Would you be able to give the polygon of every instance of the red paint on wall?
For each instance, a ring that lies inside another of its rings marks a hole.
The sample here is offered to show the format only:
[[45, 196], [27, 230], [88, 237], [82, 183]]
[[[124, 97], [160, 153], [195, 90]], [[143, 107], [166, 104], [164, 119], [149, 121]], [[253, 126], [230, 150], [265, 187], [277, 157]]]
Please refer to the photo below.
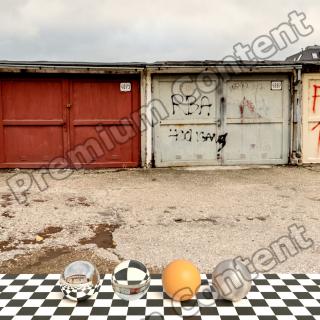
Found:
[[241, 103], [239, 107], [240, 108], [240, 112], [242, 118], [243, 117], [244, 107]]
[[243, 114], [245, 108], [246, 108], [251, 112], [255, 112], [255, 107], [252, 101], [251, 101], [245, 97], [244, 97], [239, 107], [240, 107], [240, 113]]
[[256, 116], [256, 118], [261, 118], [261, 115], [257, 112], [256, 112], [254, 103], [250, 100], [245, 97], [244, 97], [241, 102], [239, 106], [240, 112], [240, 117], [243, 118], [244, 118], [244, 115], [245, 109], [249, 110], [249, 111], [251, 114], [251, 116]]
[[[315, 125], [312, 129], [312, 131], [313, 131], [320, 126], [320, 122], [317, 122], [319, 123]], [[318, 150], [320, 147], [320, 131], [319, 129], [318, 142]]]
[[318, 94], [318, 89], [319, 91], [320, 87], [319, 85], [314, 85], [314, 89], [313, 102], [313, 106], [312, 110], [314, 114], [316, 110], [317, 97], [318, 98], [320, 98], [320, 95], [316, 95]]

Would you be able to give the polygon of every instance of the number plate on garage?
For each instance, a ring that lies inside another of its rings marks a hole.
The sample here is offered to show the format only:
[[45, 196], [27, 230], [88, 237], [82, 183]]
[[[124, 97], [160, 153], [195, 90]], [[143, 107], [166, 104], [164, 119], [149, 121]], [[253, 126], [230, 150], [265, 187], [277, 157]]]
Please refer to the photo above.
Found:
[[282, 90], [282, 81], [272, 81], [271, 84], [271, 90]]
[[123, 92], [131, 92], [131, 83], [129, 82], [122, 82], [124, 83], [120, 83], [120, 91]]

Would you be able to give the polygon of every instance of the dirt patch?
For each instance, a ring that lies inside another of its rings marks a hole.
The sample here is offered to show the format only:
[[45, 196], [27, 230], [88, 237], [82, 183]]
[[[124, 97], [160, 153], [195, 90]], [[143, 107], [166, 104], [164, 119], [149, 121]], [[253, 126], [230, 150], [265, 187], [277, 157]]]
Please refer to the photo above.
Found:
[[10, 251], [16, 249], [16, 245], [14, 245], [10, 240], [8, 241], [0, 241], [0, 252]]
[[259, 216], [255, 218], [261, 221], [266, 221], [267, 219], [267, 217], [263, 216]]
[[11, 201], [12, 199], [12, 194], [6, 193], [2, 195], [1, 198], [3, 200], [7, 201]]
[[2, 213], [2, 216], [6, 218], [10, 218], [10, 219], [14, 218], [14, 214], [10, 211], [6, 211]]
[[37, 243], [36, 239], [24, 239], [20, 241], [21, 243], [26, 244], [36, 244]]
[[51, 236], [62, 231], [63, 229], [62, 227], [58, 227], [51, 226], [47, 227], [41, 232], [36, 235], [39, 236], [44, 239], [40, 241], [35, 238], [33, 239], [24, 239], [20, 241], [21, 243], [26, 244], [30, 244], [43, 243], [43, 240], [50, 238], [51, 238]]
[[49, 200], [39, 199], [34, 199], [31, 201], [39, 203], [47, 202]]
[[178, 218], [173, 220], [177, 223], [199, 222], [208, 222], [212, 223], [216, 225], [219, 224], [217, 220], [213, 218], [201, 218], [197, 219], [189, 220], [188, 221], [180, 218]]
[[82, 197], [71, 197], [66, 200], [66, 205], [70, 207], [83, 206], [88, 207], [92, 206], [91, 205], [86, 197], [80, 196]]
[[83, 245], [88, 244], [95, 244], [98, 246], [97, 247], [106, 249], [111, 248], [115, 248], [116, 246], [115, 242], [113, 241], [113, 237], [112, 233], [118, 228], [119, 228], [119, 225], [99, 224], [98, 225], [94, 225], [90, 226], [90, 227], [95, 234], [96, 235], [91, 238], [87, 239], [88, 238], [84, 238], [79, 241], [79, 243]]
[[246, 217], [247, 220], [252, 221], [256, 219], [257, 220], [262, 221], [266, 221], [269, 216], [257, 216], [255, 217]]
[[43, 243], [43, 240], [49, 238], [54, 234], [61, 232], [64, 229], [61, 227], [56, 227], [50, 226], [46, 228], [41, 232], [37, 234], [44, 239], [41, 241], [37, 241], [36, 238], [32, 239], [26, 239], [18, 240], [19, 242], [14, 244], [14, 241], [10, 238], [9, 240], [0, 242], [0, 252], [9, 251], [13, 250], [17, 248], [18, 244], [27, 244], [25, 245], [32, 244]]
[[[0, 241], [8, 241], [1, 246], [5, 249], [16, 246], [16, 250], [0, 253], [2, 260], [12, 258], [14, 254], [34, 254], [44, 247], [59, 247], [72, 246], [77, 253], [62, 253], [56, 258], [32, 267], [37, 272], [44, 272], [48, 269], [60, 272], [60, 268], [53, 268], [58, 263], [63, 268], [68, 259], [86, 258], [81, 252], [86, 250], [87, 260], [91, 261], [90, 254], [95, 254], [109, 261], [132, 258], [136, 258], [147, 265], [162, 266], [165, 261], [170, 261], [175, 253], [195, 262], [203, 272], [212, 272], [212, 266], [229, 257], [254, 253], [261, 246], [267, 246], [281, 235], [286, 234], [289, 225], [296, 223], [306, 228], [306, 236], [314, 240], [315, 248], [303, 251], [301, 256], [288, 259], [288, 263], [279, 265], [275, 272], [315, 272], [319, 269], [317, 256], [319, 237], [317, 230], [320, 206], [320, 201], [311, 201], [306, 197], [320, 198], [319, 191], [320, 175], [301, 168], [279, 166], [268, 169], [229, 170], [195, 171], [163, 169], [128, 171], [97, 174], [94, 170], [87, 173], [76, 171], [64, 182], [52, 180], [49, 189], [40, 195], [36, 187], [28, 198], [31, 206], [18, 205], [13, 196], [12, 206], [0, 209], [0, 214], [2, 237]], [[124, 226], [113, 232], [113, 239], [116, 243], [116, 249], [98, 249], [95, 244], [82, 245], [76, 242], [83, 238], [92, 238], [97, 234], [91, 230], [89, 226], [103, 223]], [[47, 226], [61, 226], [64, 230], [39, 243], [32, 244], [38, 232], [42, 233]], [[0, 204], [5, 201], [1, 196], [10, 192], [5, 186], [5, 180], [10, 176], [3, 173], [0, 177], [4, 188], [0, 194]], [[28, 259], [36, 259], [32, 256], [21, 261], [21, 270], [31, 272]], [[194, 222], [193, 219], [215, 218], [220, 224], [215, 226], [212, 222]], [[4, 211], [12, 211], [16, 217], [11, 219], [1, 216]], [[187, 233], [188, 237], [182, 241], [175, 241], [176, 237]], [[33, 199], [49, 199], [44, 203], [32, 202]], [[287, 198], [281, 198], [278, 194], [291, 196], [290, 202]], [[157, 254], [153, 254], [154, 248], [162, 248]], [[81, 205], [77, 202], [86, 202], [92, 206]], [[65, 203], [69, 197], [75, 197], [71, 202]], [[149, 177], [156, 178], [158, 182], [151, 182]], [[191, 182], [193, 188], [185, 188]], [[27, 244], [19, 243], [23, 238]], [[42, 174], [35, 169], [34, 174]], [[277, 223], [269, 223], [272, 218]], [[164, 209], [172, 213], [163, 213]], [[226, 247], [220, 244], [230, 243]], [[294, 186], [298, 193], [293, 193]]]
[[151, 274], [162, 274], [164, 268], [162, 267], [160, 268], [155, 266], [149, 267], [147, 265], [148, 270], [150, 273]]
[[214, 224], [215, 225], [219, 224], [217, 220], [213, 218], [198, 218], [200, 219], [195, 219], [192, 221], [197, 222], [209, 222]]
[[52, 226], [48, 226], [50, 227], [46, 227], [42, 232], [38, 233], [38, 235], [45, 239], [49, 238], [54, 234], [61, 232], [63, 229], [62, 227]]
[[38, 251], [31, 254], [17, 256], [13, 259], [4, 262], [0, 264], [0, 273], [8, 273], [12, 274], [25, 273], [34, 273], [38, 274], [51, 273], [61, 273], [68, 264], [77, 260], [85, 260], [89, 261], [95, 265], [100, 273], [111, 273], [119, 262], [117, 261], [107, 261], [97, 256], [91, 251], [78, 251], [72, 248], [66, 247], [56, 248], [54, 249], [45, 247]]
[[14, 200], [12, 194], [6, 193], [1, 195], [1, 207], [4, 208], [8, 207], [8, 206], [12, 205], [12, 201]]

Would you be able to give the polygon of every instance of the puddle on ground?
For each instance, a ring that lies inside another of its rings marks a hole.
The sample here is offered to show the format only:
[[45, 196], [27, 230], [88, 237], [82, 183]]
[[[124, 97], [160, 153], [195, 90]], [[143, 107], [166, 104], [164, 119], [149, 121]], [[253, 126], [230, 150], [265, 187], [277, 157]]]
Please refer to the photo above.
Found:
[[113, 236], [112, 234], [118, 227], [119, 229], [119, 225], [99, 224], [97, 225], [91, 225], [90, 227], [95, 234], [96, 235], [90, 238], [84, 238], [79, 241], [79, 243], [83, 245], [88, 244], [95, 244], [98, 246], [97, 247], [106, 249], [110, 248], [114, 248], [117, 246], [116, 245], [113, 240]]

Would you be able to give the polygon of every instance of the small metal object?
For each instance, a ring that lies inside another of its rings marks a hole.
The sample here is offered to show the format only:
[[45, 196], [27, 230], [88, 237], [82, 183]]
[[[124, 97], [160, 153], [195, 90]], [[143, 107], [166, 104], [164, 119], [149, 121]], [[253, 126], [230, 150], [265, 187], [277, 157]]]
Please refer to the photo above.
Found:
[[134, 260], [128, 260], [121, 263], [115, 268], [111, 278], [111, 281], [114, 292], [122, 299], [127, 300], [127, 301], [140, 299], [142, 297], [146, 294], [149, 288], [151, 279], [150, 274], [146, 267], [141, 262]]
[[212, 276], [212, 283], [217, 292], [218, 292], [219, 296], [226, 300], [234, 301], [238, 301], [244, 298], [250, 291], [252, 282], [250, 273], [245, 265], [239, 261], [231, 259], [230, 260], [226, 260], [218, 264], [215, 269]]
[[84, 261], [75, 261], [67, 266], [64, 271], [60, 278], [60, 287], [66, 298], [75, 301], [83, 301], [87, 299], [93, 295], [100, 287], [100, 276], [97, 270], [90, 262]]

